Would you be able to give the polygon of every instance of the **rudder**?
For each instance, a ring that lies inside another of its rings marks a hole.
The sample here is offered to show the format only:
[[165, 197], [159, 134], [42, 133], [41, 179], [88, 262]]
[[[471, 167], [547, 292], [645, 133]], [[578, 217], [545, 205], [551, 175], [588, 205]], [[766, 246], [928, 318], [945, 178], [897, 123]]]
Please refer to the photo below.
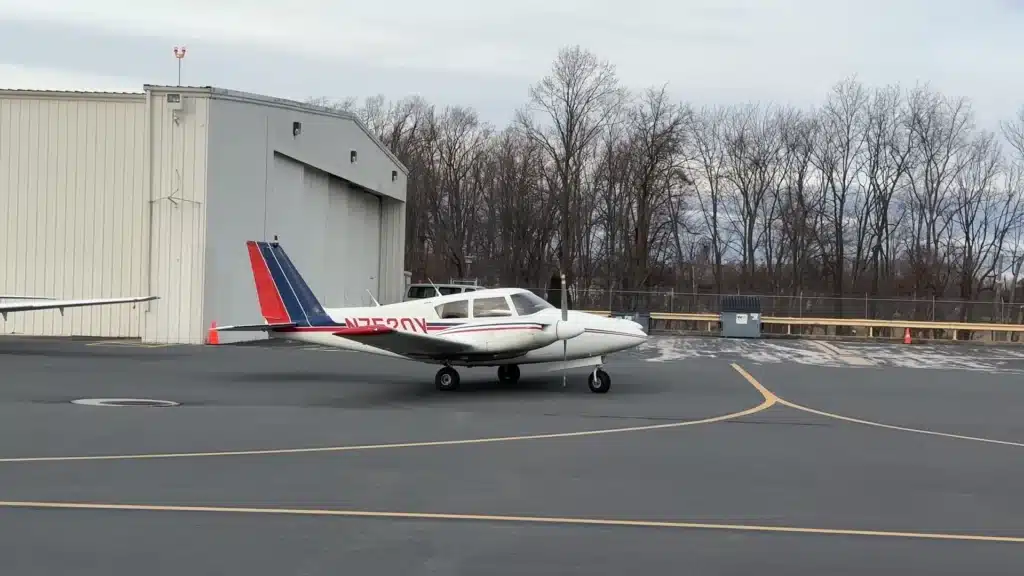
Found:
[[278, 288], [269, 266], [257, 242], [248, 240], [246, 243], [261, 313], [264, 319], [270, 324], [289, 323], [293, 321], [285, 305], [283, 296]]
[[325, 311], [282, 247], [276, 242], [257, 242], [258, 249], [267, 264], [278, 293], [282, 295], [282, 301], [290, 316], [292, 321], [301, 325], [316, 326], [333, 325], [334, 321]]

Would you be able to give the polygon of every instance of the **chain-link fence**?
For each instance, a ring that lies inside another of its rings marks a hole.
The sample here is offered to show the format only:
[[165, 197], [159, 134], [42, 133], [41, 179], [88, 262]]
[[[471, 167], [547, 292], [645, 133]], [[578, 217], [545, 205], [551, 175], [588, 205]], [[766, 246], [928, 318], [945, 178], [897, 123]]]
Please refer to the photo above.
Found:
[[[967, 322], [1024, 323], [1024, 302], [1011, 303], [1002, 300], [990, 301], [969, 301], [926, 298], [873, 298], [869, 296], [839, 298], [828, 296], [800, 294], [794, 295], [748, 294], [761, 297], [763, 316], [822, 318], [840, 318]], [[719, 313], [720, 294], [665, 291], [621, 291], [600, 289], [596, 290], [576, 290], [572, 296], [572, 308], [579, 310], [603, 310], [621, 312], [641, 311], [675, 313]], [[546, 289], [530, 289], [542, 297], [546, 295]]]

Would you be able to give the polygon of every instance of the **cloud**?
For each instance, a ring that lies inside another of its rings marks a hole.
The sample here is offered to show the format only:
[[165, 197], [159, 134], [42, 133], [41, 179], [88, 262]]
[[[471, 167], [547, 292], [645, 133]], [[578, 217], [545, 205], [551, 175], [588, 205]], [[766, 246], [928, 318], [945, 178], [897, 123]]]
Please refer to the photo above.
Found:
[[11, 89], [42, 90], [119, 92], [141, 92], [143, 82], [137, 79], [115, 76], [106, 76], [56, 68], [29, 67], [0, 63], [0, 76], [3, 80], [3, 87]]
[[665, 82], [677, 97], [701, 104], [773, 100], [804, 106], [822, 101], [833, 83], [854, 73], [870, 84], [929, 82], [947, 94], [972, 97], [987, 126], [1012, 114], [1024, 92], [1024, 78], [1017, 74], [1024, 17], [1019, 0], [827, 0], [633, 0], [626, 4], [609, 0], [525, 0], [506, 2], [393, 0], [387, 4], [309, 0], [292, 6], [266, 0], [183, 0], [167, 3], [115, 0], [26, 2], [22, 0], [0, 0], [0, 59], [27, 67], [58, 68], [110, 76], [140, 77], [155, 83], [174, 82], [173, 45], [187, 44], [186, 82], [219, 85], [289, 97], [366, 95], [382, 92], [395, 99], [415, 92], [442, 104], [471, 104], [492, 121], [507, 121], [513, 108], [526, 100], [528, 86], [546, 74], [560, 46], [579, 43], [614, 63], [625, 83], [636, 88]]

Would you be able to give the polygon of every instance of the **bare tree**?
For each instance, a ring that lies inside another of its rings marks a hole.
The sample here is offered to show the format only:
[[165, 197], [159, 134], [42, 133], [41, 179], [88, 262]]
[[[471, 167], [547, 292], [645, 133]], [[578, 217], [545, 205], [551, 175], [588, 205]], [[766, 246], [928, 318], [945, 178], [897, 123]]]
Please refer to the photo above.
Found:
[[436, 161], [439, 173], [438, 192], [434, 197], [435, 203], [433, 207], [434, 224], [440, 249], [460, 277], [466, 272], [465, 256], [471, 249], [468, 243], [477, 222], [477, 211], [483, 191], [477, 172], [480, 163], [486, 159], [485, 154], [490, 128], [480, 123], [475, 112], [467, 108], [453, 107], [445, 110], [438, 122], [438, 139], [436, 145]]
[[984, 133], [977, 136], [964, 152], [966, 156], [962, 169], [955, 179], [954, 191], [955, 197], [952, 205], [955, 245], [960, 271], [960, 296], [964, 304], [961, 308], [961, 322], [968, 316], [968, 303], [980, 290], [985, 283], [990, 283], [990, 289], [995, 287], [997, 268], [1002, 256], [1006, 238], [1012, 228], [1019, 225], [1021, 214], [1021, 197], [1016, 190], [1002, 190], [998, 189], [1002, 161], [1001, 152], [994, 134]]
[[909, 128], [913, 138], [915, 165], [910, 174], [910, 208], [913, 212], [910, 234], [909, 259], [915, 275], [915, 289], [938, 297], [943, 293], [951, 275], [950, 257], [955, 251], [951, 245], [951, 204], [953, 196], [951, 190], [969, 158], [967, 151], [972, 123], [972, 112], [966, 99], [949, 99], [931, 91], [926, 87], [918, 87], [911, 94], [908, 113]]
[[744, 106], [731, 115], [725, 134], [725, 144], [726, 178], [731, 184], [734, 207], [733, 215], [741, 245], [741, 255], [743, 266], [743, 276], [741, 282], [745, 282], [749, 290], [755, 281], [757, 254], [763, 239], [768, 242], [767, 249], [770, 254], [772, 249], [770, 232], [775, 221], [778, 204], [777, 190], [783, 170], [782, 161], [783, 142], [780, 129], [781, 123], [777, 112], [771, 110], [765, 111], [758, 106]]
[[[528, 110], [521, 110], [517, 118], [522, 128], [545, 149], [553, 165], [559, 187], [561, 206], [560, 263], [568, 282], [572, 282], [574, 250], [572, 243], [574, 232], [571, 225], [572, 209], [576, 203], [581, 190], [585, 163], [599, 137], [608, 126], [627, 96], [627, 92], [619, 85], [614, 66], [579, 46], [561, 49], [550, 74], [530, 89], [531, 105]], [[528, 112], [539, 112], [550, 124], [538, 125]]]
[[[794, 112], [785, 118], [782, 128], [782, 147], [784, 170], [781, 183], [782, 195], [781, 221], [780, 230], [783, 244], [788, 248], [790, 271], [789, 287], [792, 295], [798, 295], [804, 286], [805, 276], [811, 263], [812, 245], [822, 212], [820, 205], [821, 191], [815, 186], [812, 161], [819, 123], [814, 116]], [[775, 273], [781, 274], [780, 266]]]
[[[848, 79], [836, 85], [820, 112], [819, 119], [821, 129], [813, 160], [820, 173], [825, 194], [825, 217], [829, 229], [823, 231], [822, 243], [831, 245], [826, 253], [826, 261], [833, 279], [833, 294], [836, 298], [836, 314], [842, 316], [842, 296], [845, 289], [847, 222], [850, 215], [849, 205], [854, 199], [856, 179], [863, 161], [865, 117], [868, 95], [863, 86], [856, 79]], [[858, 218], [867, 218], [862, 211]]]
[[726, 216], [726, 206], [725, 191], [727, 185], [726, 174], [726, 151], [724, 130], [727, 111], [722, 108], [710, 109], [704, 108], [690, 121], [690, 141], [692, 145], [691, 151], [686, 155], [691, 159], [697, 202], [700, 207], [710, 244], [713, 279], [716, 292], [722, 292], [724, 287], [723, 268], [723, 261], [727, 248], [727, 241], [720, 223]]
[[685, 137], [684, 128], [689, 110], [672, 102], [664, 86], [657, 89], [649, 89], [629, 115], [630, 176], [629, 227], [631, 241], [629, 251], [632, 257], [627, 264], [629, 289], [650, 289], [652, 246], [662, 234], [670, 233], [669, 222], [669, 193], [682, 160], [681, 154]]
[[866, 117], [865, 143], [864, 186], [870, 207], [868, 215], [863, 224], [869, 227], [869, 244], [871, 267], [871, 294], [877, 296], [882, 285], [883, 276], [887, 282], [892, 276], [893, 234], [899, 223], [898, 216], [894, 218], [892, 201], [895, 194], [906, 185], [912, 161], [912, 135], [904, 111], [901, 90], [893, 86], [876, 91], [872, 98]]
[[1017, 161], [1024, 162], [1024, 104], [1018, 110], [1016, 118], [1011, 121], [1005, 121], [1001, 123], [1002, 132], [1016, 156]]
[[[619, 309], [650, 305], [653, 309], [711, 309], [711, 301], [668, 296], [672, 290], [790, 294], [807, 315], [831, 313], [820, 308], [826, 295], [958, 299], [958, 307], [934, 306], [936, 318], [950, 313], [967, 320], [986, 318], [963, 302], [985, 300], [1021, 302], [1017, 289], [1024, 264], [1024, 108], [1002, 125], [1001, 138], [975, 130], [968, 100], [939, 94], [922, 85], [906, 91], [894, 85], [869, 90], [852, 78], [837, 83], [821, 105], [805, 110], [759, 104], [707, 107], [695, 112], [673, 100], [663, 85], [630, 95], [617, 81], [613, 66], [578, 46], [560, 51], [548, 76], [535, 85], [514, 123], [495, 131], [464, 106], [436, 107], [417, 95], [392, 102], [381, 96], [359, 99], [309, 98], [310, 104], [354, 113], [409, 168], [406, 229], [406, 266], [418, 280], [471, 273], [486, 283], [542, 289], [558, 266], [567, 274], [582, 306]], [[868, 312], [884, 317], [907, 313], [930, 318], [933, 306], [879, 304]], [[1017, 306], [1014, 319], [1024, 322], [1024, 308]]]

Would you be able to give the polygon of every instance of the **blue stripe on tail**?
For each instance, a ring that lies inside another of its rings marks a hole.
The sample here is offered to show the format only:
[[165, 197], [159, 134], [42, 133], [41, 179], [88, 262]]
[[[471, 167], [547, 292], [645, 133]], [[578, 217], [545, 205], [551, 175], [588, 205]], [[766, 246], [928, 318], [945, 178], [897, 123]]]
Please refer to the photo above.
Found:
[[337, 325], [325, 311], [284, 250], [278, 243], [258, 242], [259, 248], [267, 263], [273, 278], [291, 318], [300, 326], [326, 326]]
[[309, 326], [307, 319], [293, 291], [290, 287], [282, 270], [270, 250], [266, 242], [256, 242], [262, 256], [266, 263], [276, 288], [279, 293], [290, 318], [294, 322], [299, 326]]

